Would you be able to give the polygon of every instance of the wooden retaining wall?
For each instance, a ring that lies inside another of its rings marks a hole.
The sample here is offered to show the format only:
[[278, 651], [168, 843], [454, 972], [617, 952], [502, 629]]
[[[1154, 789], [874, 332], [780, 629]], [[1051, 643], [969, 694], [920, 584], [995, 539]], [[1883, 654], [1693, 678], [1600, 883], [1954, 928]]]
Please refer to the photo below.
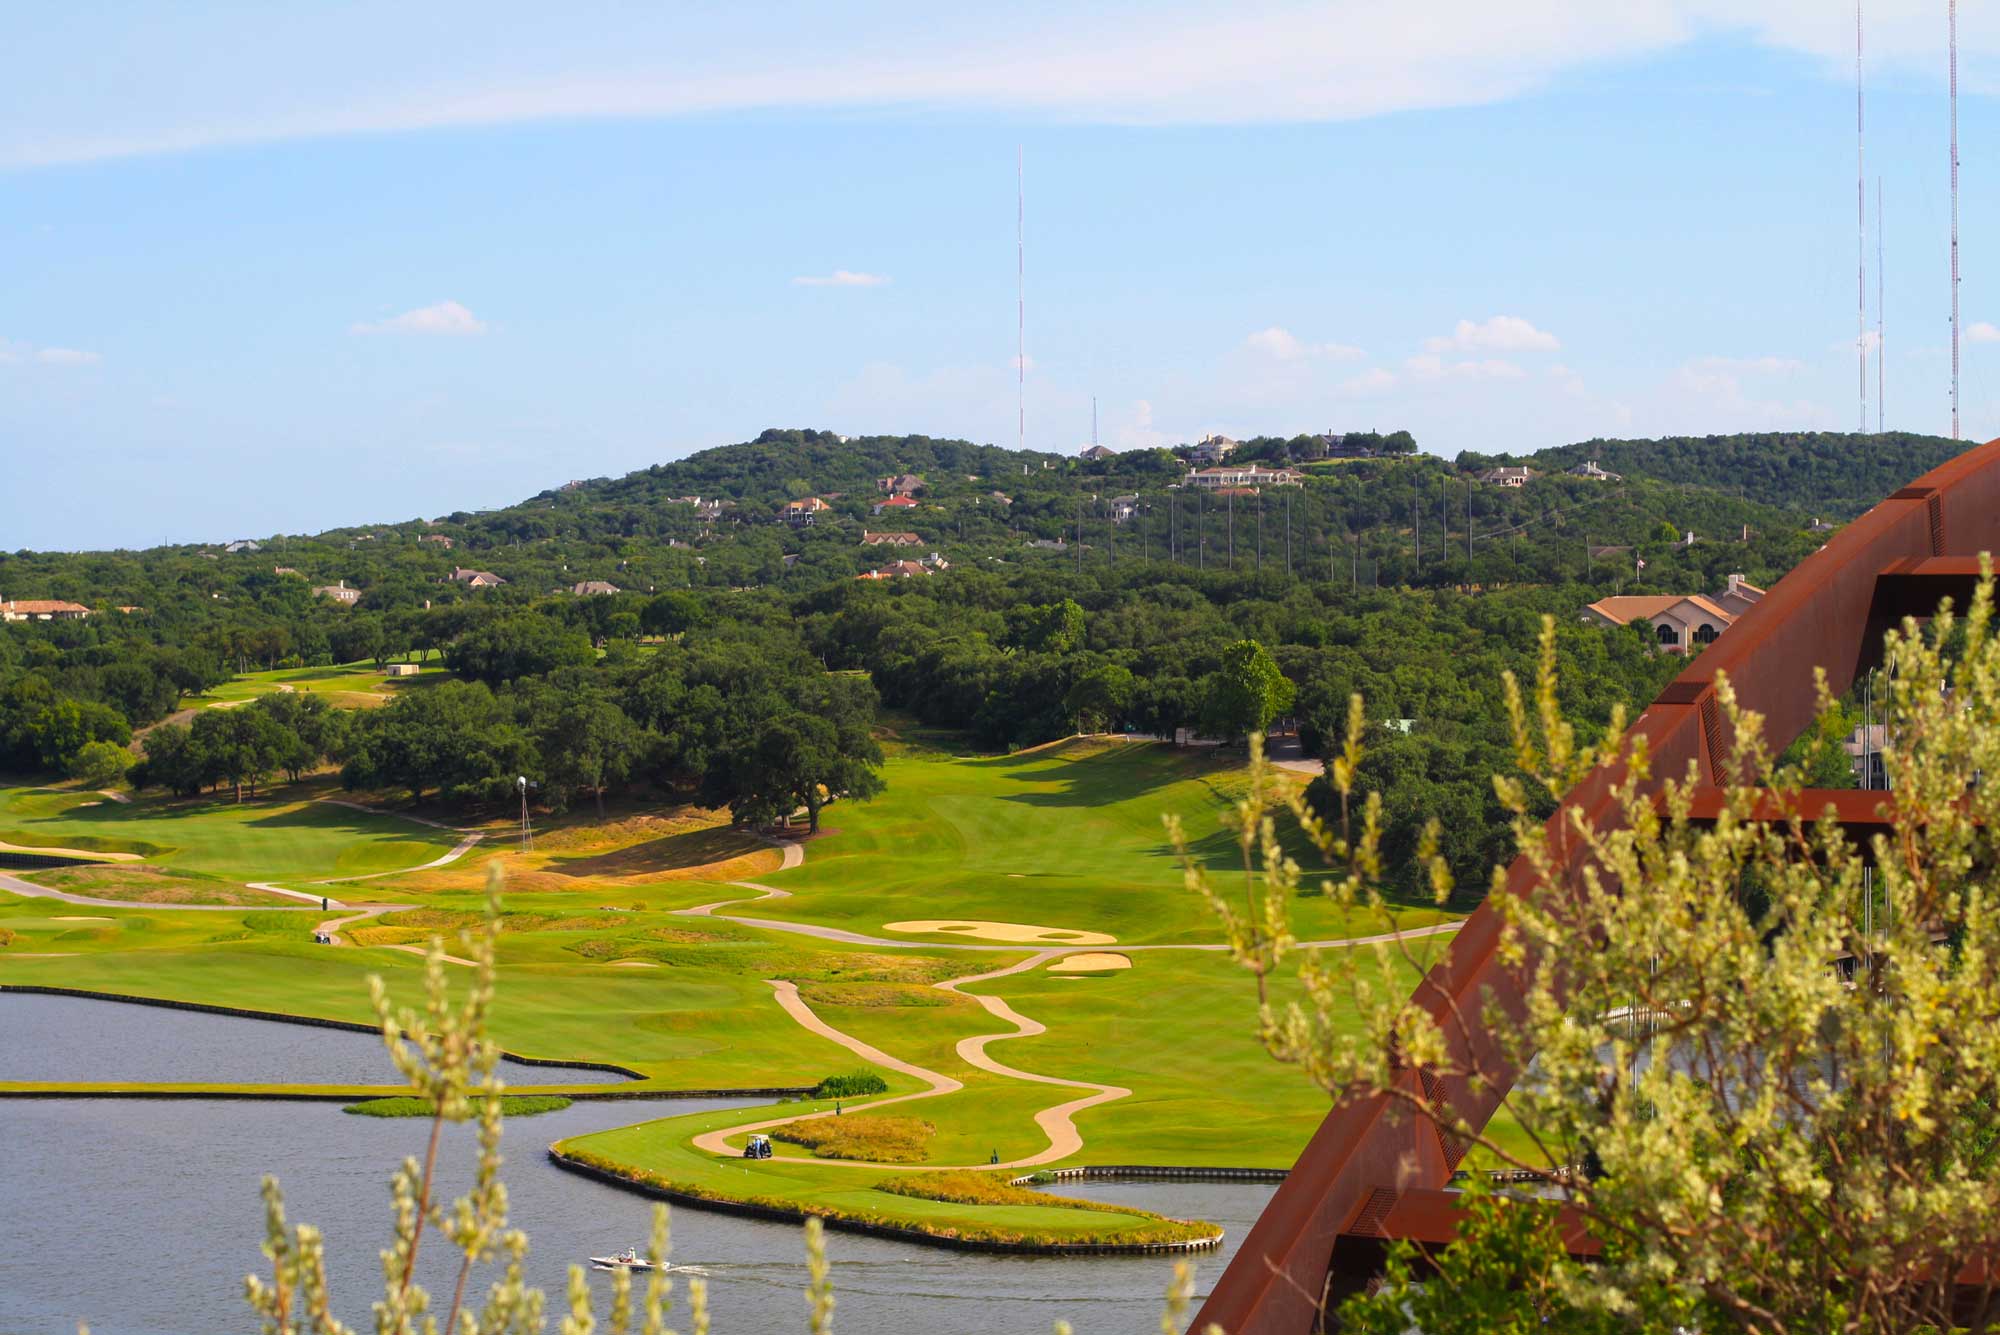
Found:
[[[1058, 1181], [1096, 1180], [1231, 1181], [1275, 1183], [1285, 1180], [1288, 1170], [1275, 1168], [1135, 1165], [1092, 1165], [1043, 1171]], [[1040, 1174], [1030, 1174], [1012, 1180], [1012, 1185], [1032, 1185]]]

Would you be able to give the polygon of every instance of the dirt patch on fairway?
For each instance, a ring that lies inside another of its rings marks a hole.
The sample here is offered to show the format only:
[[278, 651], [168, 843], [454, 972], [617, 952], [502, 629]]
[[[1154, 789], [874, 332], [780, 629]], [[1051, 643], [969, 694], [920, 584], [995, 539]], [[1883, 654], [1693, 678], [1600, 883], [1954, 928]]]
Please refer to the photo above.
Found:
[[1129, 956], [1115, 953], [1084, 952], [1059, 958], [1046, 967], [1050, 973], [1083, 973], [1130, 969], [1132, 965]]
[[103, 916], [90, 916], [68, 915], [66, 916], [57, 916], [50, 919], [51, 921], [66, 922], [109, 922], [114, 920]]
[[942, 934], [961, 935], [983, 940], [1027, 945], [1090, 946], [1116, 944], [1116, 937], [1108, 934], [1027, 924], [997, 922], [984, 920], [951, 919], [947, 920], [910, 920], [885, 924], [885, 930], [905, 934]]

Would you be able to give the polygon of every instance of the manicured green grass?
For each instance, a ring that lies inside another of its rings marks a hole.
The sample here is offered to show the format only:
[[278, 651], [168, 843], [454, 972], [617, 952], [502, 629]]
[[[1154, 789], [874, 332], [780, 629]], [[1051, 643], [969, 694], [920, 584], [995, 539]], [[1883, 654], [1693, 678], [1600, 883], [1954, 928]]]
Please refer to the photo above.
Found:
[[[965, 918], [1105, 933], [1125, 943], [1213, 940], [1216, 932], [1199, 900], [1185, 890], [1160, 818], [1177, 813], [1202, 860], [1218, 875], [1240, 875], [1237, 848], [1218, 826], [1224, 802], [1240, 794], [1240, 759], [1152, 744], [1082, 740], [1012, 757], [959, 759], [912, 752], [885, 765], [886, 792], [869, 803], [838, 803], [823, 812], [823, 823], [839, 834], [810, 844], [804, 867], [759, 878], [794, 896], [741, 910], [758, 917], [814, 922], [879, 934], [889, 922]], [[1296, 905], [1301, 933], [1324, 940], [1381, 930], [1372, 918], [1344, 913], [1315, 895]], [[1446, 916], [1424, 904], [1400, 915], [1404, 926], [1426, 925]], [[908, 939], [951, 940], [949, 934]], [[1301, 851], [1301, 866], [1318, 865]]]
[[337, 707], [367, 707], [384, 703], [396, 692], [448, 678], [439, 658], [433, 656], [414, 677], [389, 677], [370, 660], [340, 665], [244, 673], [202, 695], [187, 697], [182, 703], [184, 708], [205, 708], [232, 702], [249, 700], [285, 689], [324, 695]]
[[[740, 844], [642, 812], [562, 832], [559, 862], [522, 863], [524, 887], [507, 895], [493, 1038], [527, 1057], [610, 1062], [642, 1072], [650, 1089], [813, 1086], [859, 1059], [786, 1016], [766, 980], [789, 979], [824, 1024], [963, 1085], [960, 1091], [883, 1110], [934, 1126], [912, 1157], [934, 1168], [1026, 1159], [1048, 1148], [1034, 1114], [1088, 1091], [976, 1069], [958, 1055], [961, 1041], [1010, 1029], [973, 999], [933, 985], [1026, 961], [1036, 947], [964, 952], [964, 936], [895, 936], [884, 924], [905, 919], [974, 918], [1111, 934], [1133, 967], [1076, 976], [1033, 970], [970, 985], [1047, 1027], [1044, 1034], [988, 1042], [989, 1058], [1032, 1074], [1125, 1087], [1131, 1094], [1076, 1116], [1085, 1147], [1069, 1163], [1287, 1166], [1325, 1115], [1327, 1095], [1265, 1054], [1256, 1037], [1255, 983], [1221, 951], [1177, 948], [1220, 939], [1199, 900], [1184, 888], [1159, 815], [1177, 813], [1217, 877], [1240, 877], [1216, 818], [1244, 781], [1233, 759], [1151, 745], [1080, 741], [1016, 757], [953, 758], [940, 747], [902, 745], [886, 765], [887, 791], [873, 803], [836, 803], [798, 870], [747, 873], [793, 893], [724, 910], [754, 918], [819, 923], [910, 943], [902, 949], [834, 943], [671, 910], [756, 894], [708, 879], [659, 847], [675, 840], [736, 860], [714, 876], [743, 876]], [[349, 930], [360, 947], [313, 946], [314, 912], [87, 909], [88, 923], [75, 907], [0, 896], [0, 979], [370, 1022], [365, 976], [380, 973], [400, 1000], [415, 1000], [423, 961], [388, 946], [420, 946], [436, 933], [455, 954], [477, 918], [479, 870], [469, 858], [443, 871], [331, 888], [348, 900], [418, 902]], [[75, 793], [0, 788], [0, 825], [69, 837], [141, 838], [172, 850], [148, 862], [190, 874], [306, 885], [305, 877], [413, 867], [434, 857], [456, 837], [384, 815], [294, 799], [81, 805]], [[588, 1150], [685, 1191], [901, 1220], [913, 1227], [966, 1229], [968, 1204], [875, 1191], [882, 1169], [837, 1165], [785, 1144], [772, 1161], [723, 1160], [691, 1149], [694, 1134], [758, 1119], [742, 1112], [670, 1118], [588, 1138]], [[1025, 1236], [1069, 1229], [1076, 1239], [1151, 1227], [1138, 1216], [1080, 1224], [1058, 1204], [983, 1202], [979, 1228]], [[1299, 935], [1330, 940], [1382, 931], [1381, 920], [1301, 897]], [[1417, 964], [1396, 966], [1389, 988], [1405, 989], [1450, 938], [1415, 941]], [[1334, 951], [1332, 963], [1375, 978], [1373, 950]], [[873, 1072], [891, 1095], [921, 1090], [918, 1079], [885, 1069]], [[1404, 927], [1440, 920], [1427, 905], [1398, 915]], [[519, 858], [492, 840], [475, 854], [508, 865]], [[832, 1108], [821, 1099], [782, 1112]], [[1280, 977], [1280, 1004], [1296, 989]]]
[[40, 846], [92, 847], [77, 840], [103, 840], [98, 846], [128, 851], [160, 850], [149, 856], [149, 863], [241, 881], [311, 879], [360, 875], [413, 867], [435, 858], [457, 842], [457, 835], [380, 813], [303, 799], [310, 795], [339, 795], [324, 785], [302, 785], [235, 804], [229, 794], [182, 800], [152, 793], [125, 804], [102, 799], [93, 794], [37, 789], [0, 788], [0, 840], [23, 842], [15, 833], [40, 841]]
[[[344, 1106], [343, 1111], [350, 1114], [384, 1118], [427, 1118], [434, 1115], [435, 1106], [431, 1101], [411, 1096], [397, 1096], [362, 1101]], [[568, 1097], [541, 1095], [502, 1095], [501, 1110], [505, 1117], [526, 1117], [563, 1110], [571, 1106], [573, 1101]]]
[[638, 1181], [699, 1198], [750, 1203], [953, 1237], [1005, 1243], [1054, 1244], [1133, 1244], [1209, 1236], [1214, 1226], [1170, 1220], [1133, 1208], [1090, 1209], [1062, 1202], [979, 1204], [898, 1194], [878, 1189], [890, 1170], [783, 1158], [758, 1161], [714, 1158], [684, 1147], [683, 1136], [728, 1123], [744, 1113], [703, 1114], [639, 1125], [558, 1142], [556, 1148], [570, 1157]]

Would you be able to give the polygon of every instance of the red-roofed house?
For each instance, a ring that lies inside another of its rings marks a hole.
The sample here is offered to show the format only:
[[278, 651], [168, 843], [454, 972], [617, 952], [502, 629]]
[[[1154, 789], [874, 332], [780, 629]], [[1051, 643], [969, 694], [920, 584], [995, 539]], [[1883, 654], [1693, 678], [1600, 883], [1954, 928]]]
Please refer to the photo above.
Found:
[[1649, 623], [1660, 647], [1667, 652], [1684, 653], [1712, 642], [1763, 595], [1763, 590], [1744, 581], [1740, 575], [1732, 575], [1724, 592], [1712, 598], [1704, 595], [1620, 595], [1601, 599], [1585, 608], [1585, 619], [1609, 626], [1623, 626], [1642, 619]]
[[886, 512], [903, 512], [915, 509], [919, 503], [913, 498], [906, 495], [895, 495], [873, 504], [872, 513], [878, 516]]
[[91, 609], [82, 605], [61, 600], [16, 600], [0, 602], [0, 621], [57, 620], [81, 619], [91, 615]]

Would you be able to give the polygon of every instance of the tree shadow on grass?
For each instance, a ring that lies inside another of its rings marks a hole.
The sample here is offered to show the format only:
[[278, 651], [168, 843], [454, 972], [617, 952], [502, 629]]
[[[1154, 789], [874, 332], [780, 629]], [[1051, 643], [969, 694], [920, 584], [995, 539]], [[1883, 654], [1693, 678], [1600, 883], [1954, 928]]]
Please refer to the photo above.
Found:
[[1001, 795], [1001, 800], [1045, 807], [1106, 806], [1126, 802], [1229, 765], [1217, 765], [1211, 752], [1180, 751], [1162, 743], [1124, 744], [1084, 756], [1071, 756], [1059, 748], [1048, 752], [965, 762], [976, 766], [1007, 770], [1003, 777], [1019, 782], [1052, 785], [1045, 789]]
[[552, 858], [544, 870], [569, 877], [618, 877], [683, 870], [711, 865], [762, 850], [767, 846], [750, 834], [727, 826], [679, 832], [604, 853]]

